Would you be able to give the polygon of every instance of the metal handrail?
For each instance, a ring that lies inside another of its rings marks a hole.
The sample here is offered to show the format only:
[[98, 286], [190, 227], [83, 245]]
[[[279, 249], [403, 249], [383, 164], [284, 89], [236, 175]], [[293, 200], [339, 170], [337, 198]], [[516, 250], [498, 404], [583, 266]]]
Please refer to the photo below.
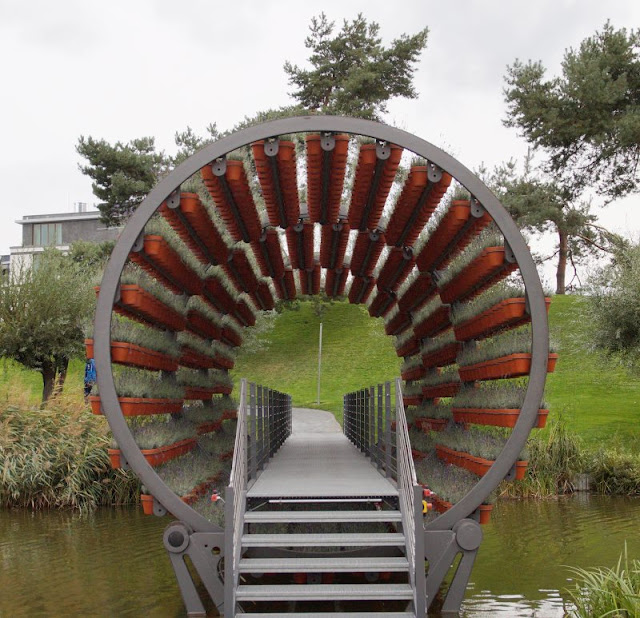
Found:
[[235, 616], [235, 593], [239, 578], [239, 563], [241, 555], [241, 542], [244, 526], [244, 514], [246, 506], [246, 498], [248, 478], [247, 453], [247, 380], [242, 378], [241, 383], [240, 397], [237, 414], [237, 427], [231, 472], [229, 484], [226, 493], [225, 516], [226, 545], [225, 550], [225, 616]]
[[[416, 571], [416, 536], [415, 501], [416, 493], [415, 489], [418, 485], [413, 460], [402, 393], [402, 384], [401, 379], [397, 377], [395, 386], [396, 406], [396, 478], [401, 508], [403, 527], [406, 540], [407, 552], [407, 558], [409, 562], [412, 587], [415, 595], [416, 589], [415, 581]], [[422, 527], [422, 520], [418, 524]]]

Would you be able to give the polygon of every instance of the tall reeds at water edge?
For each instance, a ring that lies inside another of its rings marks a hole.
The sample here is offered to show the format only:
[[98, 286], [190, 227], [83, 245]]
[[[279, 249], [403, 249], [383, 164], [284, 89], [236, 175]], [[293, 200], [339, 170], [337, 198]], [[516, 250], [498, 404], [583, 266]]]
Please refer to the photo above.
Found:
[[16, 379], [5, 386], [6, 391], [0, 394], [0, 508], [24, 507], [33, 509], [56, 508], [69, 508], [89, 510], [101, 505], [125, 504], [137, 501], [139, 483], [133, 474], [111, 469], [107, 452], [110, 440], [106, 420], [91, 414], [84, 402], [82, 392], [69, 392], [52, 397], [43, 409], [31, 405], [20, 380]]
[[632, 618], [640, 615], [640, 560], [635, 559], [629, 560], [626, 548], [620, 557], [616, 566], [612, 568], [599, 567], [588, 569], [570, 568], [575, 584], [575, 588], [568, 591], [574, 606], [567, 612], [567, 616], [574, 618], [592, 618], [598, 616], [609, 616], [619, 618]]

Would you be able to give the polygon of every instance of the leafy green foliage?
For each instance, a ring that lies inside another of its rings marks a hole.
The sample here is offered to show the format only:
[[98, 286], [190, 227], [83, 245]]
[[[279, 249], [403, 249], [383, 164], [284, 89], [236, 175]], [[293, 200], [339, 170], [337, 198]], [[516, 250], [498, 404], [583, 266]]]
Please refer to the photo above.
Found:
[[590, 293], [587, 307], [588, 315], [593, 327], [593, 339], [594, 345], [620, 360], [626, 365], [636, 368], [640, 367], [640, 244], [636, 244], [625, 250], [618, 251], [613, 262], [598, 271], [590, 282]]
[[14, 359], [26, 367], [41, 372], [43, 381], [42, 400], [46, 401], [52, 393], [56, 379], [60, 377], [61, 388], [70, 358], [81, 354], [85, 327], [90, 318], [93, 307], [94, 297], [90, 284], [91, 270], [64, 256], [57, 249], [46, 250], [33, 264], [19, 264], [12, 270], [8, 281], [0, 287], [0, 355]]
[[505, 125], [517, 128], [529, 143], [544, 150], [550, 155], [548, 169], [555, 174], [559, 174], [574, 193], [593, 186], [603, 195], [617, 197], [637, 190], [640, 179], [638, 164], [640, 157], [640, 30], [615, 29], [608, 21], [601, 30], [583, 41], [577, 50], [570, 49], [564, 53], [561, 77], [545, 79], [545, 69], [541, 62], [516, 62], [507, 69], [505, 96], [508, 107]]
[[376, 119], [386, 112], [386, 102], [394, 97], [417, 98], [417, 93], [413, 85], [415, 65], [426, 45], [428, 32], [427, 28], [412, 36], [404, 35], [392, 41], [388, 48], [383, 47], [379, 33], [379, 25], [375, 22], [368, 22], [361, 13], [351, 22], [345, 20], [340, 31], [334, 35], [335, 23], [328, 20], [325, 13], [312, 18], [305, 44], [311, 52], [309, 59], [313, 69], [305, 70], [287, 61], [284, 66], [285, 73], [289, 76], [289, 83], [297, 89], [291, 94], [304, 108], [315, 111]]
[[136, 209], [156, 183], [159, 177], [167, 170], [169, 161], [164, 153], [156, 151], [154, 137], [145, 137], [132, 140], [125, 144], [119, 141], [112, 145], [103, 139], [97, 140], [91, 137], [80, 136], [76, 150], [89, 164], [80, 166], [80, 170], [93, 180], [92, 187], [94, 193], [102, 202], [98, 205], [103, 223], [114, 226], [120, 224]]
[[18, 405], [4, 405], [0, 413], [0, 459], [2, 466], [0, 477], [0, 506], [4, 508], [23, 507], [34, 509], [53, 508], [71, 508], [83, 511], [91, 510], [100, 505], [135, 503], [139, 489], [138, 481], [133, 474], [111, 468], [106, 450], [109, 442], [106, 423], [88, 412], [82, 403], [71, 404], [56, 398], [45, 409], [35, 409]]

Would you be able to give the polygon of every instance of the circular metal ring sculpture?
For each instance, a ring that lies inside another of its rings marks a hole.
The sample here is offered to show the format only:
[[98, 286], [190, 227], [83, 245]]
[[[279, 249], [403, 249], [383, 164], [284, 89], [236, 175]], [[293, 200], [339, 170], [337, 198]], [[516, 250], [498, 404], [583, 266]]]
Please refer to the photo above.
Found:
[[524, 281], [532, 325], [532, 356], [528, 387], [518, 420], [502, 451], [492, 467], [477, 483], [474, 488], [450, 509], [428, 525], [428, 530], [451, 530], [457, 522], [471, 514], [509, 473], [535, 424], [547, 374], [548, 342], [548, 327], [544, 295], [534, 262], [519, 230], [505, 209], [479, 178], [451, 156], [433, 145], [404, 131], [371, 121], [343, 117], [321, 116], [303, 116], [273, 121], [242, 130], [221, 139], [203, 149], [178, 166], [172, 173], [159, 182], [130, 218], [113, 251], [104, 273], [95, 318], [95, 357], [101, 404], [115, 438], [129, 465], [162, 506], [197, 532], [217, 532], [221, 530], [187, 505], [167, 487], [146, 460], [135, 442], [122, 413], [115, 388], [111, 365], [110, 332], [112, 309], [117, 297], [120, 277], [129, 255], [146, 224], [163, 202], [184, 182], [203, 167], [241, 147], [280, 135], [303, 132], [347, 133], [365, 136], [403, 147], [447, 172], [470, 192], [487, 211], [499, 229], [512, 251]]

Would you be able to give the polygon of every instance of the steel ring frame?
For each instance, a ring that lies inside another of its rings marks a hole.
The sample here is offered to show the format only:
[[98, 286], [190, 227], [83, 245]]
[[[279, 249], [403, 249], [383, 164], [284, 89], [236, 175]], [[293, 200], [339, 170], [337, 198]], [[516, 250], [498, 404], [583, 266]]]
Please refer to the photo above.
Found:
[[186, 180], [206, 165], [232, 151], [257, 141], [285, 134], [304, 132], [336, 132], [357, 134], [396, 144], [437, 165], [455, 178], [478, 200], [491, 216], [511, 248], [523, 276], [532, 322], [532, 359], [528, 386], [518, 420], [502, 451], [491, 468], [463, 498], [427, 526], [428, 530], [446, 530], [475, 510], [509, 473], [535, 424], [545, 385], [549, 347], [548, 326], [544, 295], [535, 264], [520, 231], [503, 206], [479, 178], [458, 161], [434, 145], [405, 131], [372, 121], [346, 117], [312, 115], [275, 120], [238, 131], [207, 146], [182, 163], [156, 185], [129, 219], [114, 248], [105, 270], [98, 299], [94, 325], [95, 359], [102, 407], [112, 432], [129, 465], [159, 503], [177, 518], [187, 523], [197, 532], [219, 532], [220, 528], [195, 511], [170, 490], [147, 462], [135, 442], [120, 408], [112, 374], [110, 347], [110, 331], [113, 306], [117, 295], [121, 273], [127, 261], [129, 254], [147, 222], [169, 195]]

